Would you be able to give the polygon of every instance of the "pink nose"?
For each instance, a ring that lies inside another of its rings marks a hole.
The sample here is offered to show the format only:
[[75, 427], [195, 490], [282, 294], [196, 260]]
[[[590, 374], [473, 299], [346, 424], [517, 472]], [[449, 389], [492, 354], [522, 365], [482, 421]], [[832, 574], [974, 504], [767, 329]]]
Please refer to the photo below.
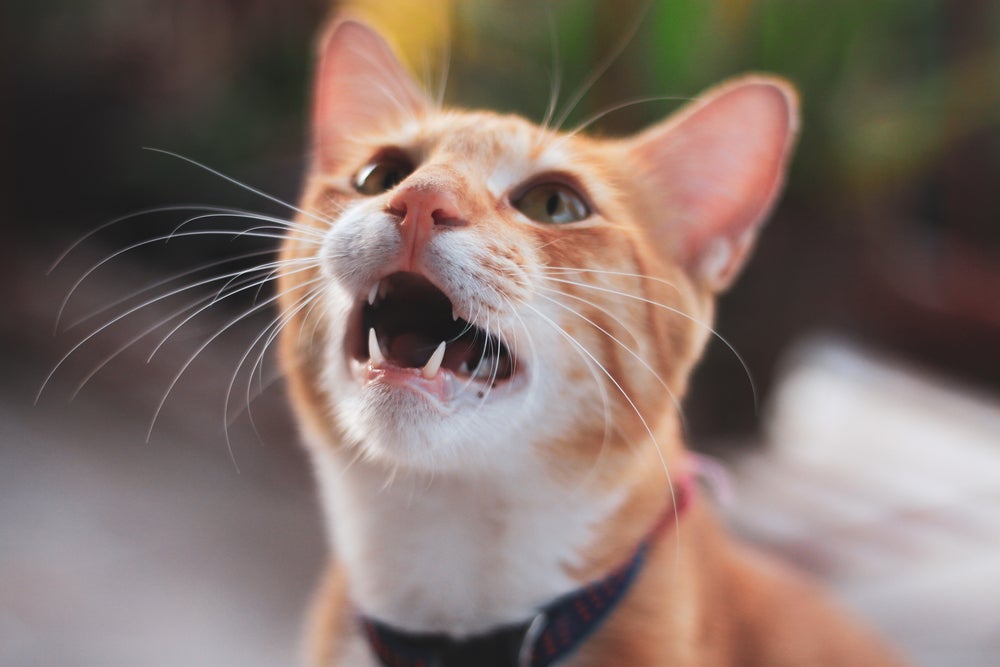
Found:
[[399, 219], [400, 231], [403, 243], [402, 256], [405, 269], [413, 269], [420, 253], [429, 240], [436, 227], [454, 227], [467, 225], [459, 210], [454, 192], [448, 188], [424, 181], [418, 181], [401, 187], [392, 197], [389, 203], [388, 212]]

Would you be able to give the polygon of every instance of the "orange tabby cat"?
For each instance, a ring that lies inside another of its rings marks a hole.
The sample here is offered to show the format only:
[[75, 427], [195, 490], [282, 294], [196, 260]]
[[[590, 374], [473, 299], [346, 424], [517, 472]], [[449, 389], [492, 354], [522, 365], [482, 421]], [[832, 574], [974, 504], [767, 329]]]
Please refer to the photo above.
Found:
[[898, 665], [893, 655], [828, 604], [813, 587], [730, 540], [695, 490], [679, 427], [679, 400], [710, 332], [714, 297], [734, 280], [780, 190], [798, 124], [796, 93], [785, 81], [765, 76], [745, 76], [712, 90], [673, 117], [629, 139], [610, 140], [554, 131], [513, 116], [437, 109], [416, 86], [381, 38], [360, 22], [336, 22], [322, 46], [314, 99], [315, 157], [297, 221], [310, 229], [287, 238], [283, 257], [303, 268], [283, 277], [283, 364], [321, 487], [333, 551], [327, 579], [318, 596], [311, 631], [314, 664], [328, 666], [583, 666]]

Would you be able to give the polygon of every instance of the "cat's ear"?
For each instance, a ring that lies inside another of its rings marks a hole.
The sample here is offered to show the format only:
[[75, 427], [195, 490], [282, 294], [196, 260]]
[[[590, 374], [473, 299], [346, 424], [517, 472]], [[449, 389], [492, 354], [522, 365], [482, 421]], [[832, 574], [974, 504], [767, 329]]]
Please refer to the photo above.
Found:
[[354, 138], [409, 120], [418, 118], [430, 108], [429, 100], [383, 38], [368, 25], [352, 19], [339, 19], [333, 23], [321, 42], [315, 83], [312, 121], [316, 158], [322, 166], [333, 166], [346, 145]]
[[793, 87], [782, 79], [759, 76], [748, 76], [724, 84], [712, 90], [670, 118], [630, 140], [628, 150], [633, 165], [638, 169], [638, 181], [654, 241], [679, 261], [700, 284], [715, 292], [723, 291], [733, 281], [753, 245], [757, 232], [779, 195], [798, 126], [798, 97]]

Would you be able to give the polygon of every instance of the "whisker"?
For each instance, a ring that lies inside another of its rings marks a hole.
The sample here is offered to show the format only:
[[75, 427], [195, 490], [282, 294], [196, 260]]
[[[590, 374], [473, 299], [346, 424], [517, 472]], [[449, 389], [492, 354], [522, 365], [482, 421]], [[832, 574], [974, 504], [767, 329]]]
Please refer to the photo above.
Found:
[[[606, 389], [601, 381], [592, 361], [575, 348], [572, 349], [581, 357], [592, 376], [601, 395], [604, 421], [604, 431], [600, 448], [591, 470], [596, 471], [600, 460], [606, 450], [611, 435], [611, 419], [610, 401]], [[536, 345], [529, 329], [510, 298], [500, 295], [503, 300], [508, 304], [509, 310], [520, 324], [528, 341], [531, 355], [530, 368], [539, 368], [539, 359]], [[538, 387], [538, 383], [532, 383], [531, 393], [527, 394], [523, 400], [531, 402]], [[586, 486], [587, 479], [580, 481], [580, 486]], [[518, 356], [514, 355], [514, 362], [516, 363]]]
[[558, 35], [551, 6], [546, 5], [545, 10], [549, 33], [552, 61], [552, 70], [550, 74], [550, 98], [541, 125], [542, 132], [547, 132], [555, 114], [560, 93], [561, 81], [561, 70], [559, 54]]
[[240, 210], [211, 205], [193, 204], [186, 205], [174, 205], [146, 208], [115, 218], [100, 225], [81, 236], [72, 243], [61, 253], [47, 270], [45, 275], [50, 275], [72, 252], [86, 241], [102, 231], [112, 226], [138, 217], [160, 213], [186, 211], [213, 211], [222, 213]]
[[[67, 327], [67, 331], [75, 328], [84, 322], [115, 308], [142, 295], [187, 277], [230, 263], [274, 253], [273, 249], [267, 249], [214, 261], [170, 276], [150, 284], [128, 295], [110, 303], [72, 322]], [[239, 275], [250, 269], [214, 276], [209, 282], [226, 279], [234, 275]]]
[[[207, 279], [180, 287], [139, 304], [116, 316], [93, 331], [78, 342], [67, 352], [63, 355], [44, 379], [34, 398], [36, 404], [40, 399], [46, 387], [56, 373], [65, 363], [71, 357], [81, 348], [91, 340], [116, 323], [146, 307], [181, 293], [224, 278], [229, 276], [221, 276]], [[152, 328], [153, 330], [190, 309], [194, 306], [187, 306]], [[132, 344], [151, 332], [151, 330], [133, 339]], [[197, 300], [194, 305], [202, 302], [202, 300]]]
[[[265, 383], [263, 377], [263, 360], [268, 350], [292, 318], [288, 319], [272, 332], [250, 370], [250, 378], [255, 372], [258, 377], [258, 391], [252, 398], [251, 393], [251, 382], [247, 384], [246, 398], [247, 414], [256, 430], [255, 424], [250, 406], [251, 401], [262, 393], [268, 386], [282, 377], [280, 372]], [[322, 284], [309, 291], [312, 295], [308, 304], [308, 309], [303, 317], [303, 331], [317, 304], [321, 302], [320, 298], [323, 286]], [[314, 337], [318, 323], [318, 319], [313, 325], [311, 333]]]
[[[104, 357], [75, 387], [69, 399], [74, 400], [86, 385], [110, 362], [140, 340], [167, 324], [172, 320], [183, 315], [207, 301], [211, 302], [206, 306], [202, 307], [167, 335], [169, 337], [186, 322], [221, 300], [218, 294], [214, 297], [210, 295], [196, 299], [195, 301], [172, 313], [130, 339], [110, 354]], [[140, 304], [103, 325], [82, 340], [59, 362], [53, 372], [81, 346], [123, 318], [151, 305], [175, 295], [199, 287], [197, 283], [183, 287]], [[147, 359], [147, 364], [167, 339], [163, 339]], [[206, 283], [220, 279], [215, 278], [201, 282]]]
[[443, 41], [440, 68], [434, 99], [437, 110], [443, 109], [444, 103], [450, 72], [452, 48], [451, 34], [449, 30], [447, 38]]
[[213, 342], [226, 331], [253, 314], [268, 306], [286, 294], [303, 286], [307, 286], [313, 282], [324, 280], [320, 277], [299, 285], [295, 286], [273, 296], [261, 303], [253, 306], [240, 315], [232, 319], [201, 344], [181, 367], [169, 384], [155, 411], [146, 433], [146, 442], [150, 440], [157, 420], [170, 394], [182, 376], [199, 355]]
[[645, 4], [636, 14], [616, 45], [603, 59], [592, 73], [569, 99], [565, 108], [555, 121], [555, 129], [561, 129], [572, 112], [583, 98], [621, 55], [635, 36], [651, 6], [653, 0], [648, 0]]
[[[591, 360], [596, 366], [615, 386], [633, 410], [649, 437], [651, 445], [656, 453], [664, 473], [673, 508], [674, 523], [676, 528], [675, 552], [674, 556], [675, 562], [680, 559], [681, 541], [680, 520], [677, 499], [677, 495], [670, 471], [653, 431], [633, 401], [611, 374], [596, 357], [572, 336], [538, 309], [525, 302], [525, 307], [533, 311], [551, 326], [572, 345]], [[602, 382], [598, 382], [598, 387], [603, 386]]]
[[702, 327], [719, 340], [729, 349], [741, 365], [746, 375], [751, 389], [755, 414], [759, 411], [757, 390], [748, 366], [743, 358], [731, 343], [710, 325], [674, 307], [636, 295], [621, 291], [580, 282], [556, 278], [548, 276], [545, 280], [567, 284], [602, 292], [635, 300], [666, 310], [684, 318]]
[[145, 150], [173, 157], [200, 168], [218, 177], [245, 190], [281, 206], [322, 223], [329, 225], [332, 221], [307, 210], [298, 207], [288, 202], [242, 182], [198, 161], [175, 152], [153, 147], [144, 147]]
[[558, 138], [557, 144], [570, 138], [582, 132], [594, 123], [615, 112], [631, 107], [654, 102], [675, 101], [684, 102], [689, 101], [694, 98], [686, 96], [659, 95], [636, 98], [618, 103], [597, 112], [588, 117]]
[[[78, 279], [74, 283], [60, 304], [56, 319], [57, 327], [69, 302], [77, 290], [92, 274], [112, 260], [124, 254], [145, 246], [160, 242], [166, 242], [174, 238], [201, 236], [233, 236], [237, 234], [232, 230], [198, 230], [169, 235], [163, 235], [137, 242], [112, 253], [92, 266]], [[246, 235], [252, 237], [284, 240], [287, 235], [277, 234], [266, 234], [259, 232], [254, 232]]]
[[250, 393], [249, 388], [252, 383], [253, 371], [261, 361], [270, 343], [278, 334], [284, 326], [288, 322], [305, 307], [309, 305], [314, 296], [322, 291], [322, 282], [317, 286], [312, 288], [294, 302], [291, 307], [291, 312], [281, 312], [267, 324], [261, 332], [249, 345], [244, 353], [238, 361], [227, 387], [223, 408], [225, 437], [230, 455], [236, 465], [229, 430], [229, 426], [236, 420], [228, 418], [232, 393], [242, 368], [247, 360], [261, 341], [267, 339], [255, 363], [251, 368], [248, 377], [248, 386], [246, 402], [246, 410], [252, 428], [259, 441], [263, 441], [252, 415], [250, 407]]
[[[273, 271], [262, 278], [251, 279], [248, 284], [243, 284], [224, 293], [220, 292], [210, 299], [208, 303], [198, 308], [168, 332], [149, 354], [147, 362], [153, 359], [156, 354], [171, 337], [184, 326], [200, 314], [220, 302], [244, 291], [254, 289], [273, 280]], [[315, 263], [306, 263], [306, 265], [283, 274], [287, 276], [309, 271], [315, 268]], [[264, 304], [273, 302], [274, 298], [270, 297]], [[315, 277], [311, 282], [322, 279]], [[260, 304], [254, 304], [255, 308]]]
[[664, 457], [653, 431], [633, 400], [605, 366], [581, 343], [538, 309], [526, 302], [524, 306], [535, 312], [541, 318], [549, 324], [572, 345], [586, 355], [619, 391], [639, 420], [648, 435], [660, 461], [666, 480], [672, 491], [673, 487], [670, 473]]
[[[656, 371], [649, 364], [644, 358], [614, 335], [586, 316], [555, 299], [548, 297], [543, 294], [537, 294], [542, 298], [578, 317], [594, 327], [626, 351], [648, 371], [667, 393], [679, 417], [683, 431], [687, 430], [682, 406], [668, 385]], [[587, 304], [600, 308], [594, 304], [584, 299], [543, 287], [544, 290], [577, 299]], [[635, 341], [635, 336], [630, 333]]]
[[[595, 302], [573, 294], [549, 287], [539, 285], [539, 289], [561, 296], [571, 298], [591, 307], [603, 313], [623, 327], [635, 346], [639, 346], [639, 341], [636, 335], [627, 327], [622, 324], [615, 314]], [[554, 302], [561, 307], [569, 308], [553, 299], [539, 295], [540, 296]], [[575, 314], [580, 314], [574, 310], [569, 311]]]
[[549, 265], [540, 268], [540, 272], [545, 273], [553, 272], [568, 273], [590, 273], [602, 275], [610, 275], [614, 276], [635, 278], [647, 281], [657, 282], [672, 288], [678, 290], [677, 286], [674, 283], [661, 278], [645, 274], [577, 267], [566, 267]]
[[304, 234], [303, 239], [310, 237], [318, 241], [324, 240], [324, 234], [319, 230], [291, 221], [282, 218], [255, 213], [234, 210], [230, 211], [210, 212], [188, 218], [176, 226], [171, 233], [167, 235], [168, 240], [180, 232], [182, 228], [192, 223], [205, 219], [231, 218], [252, 220], [269, 223], [277, 226], [260, 225], [242, 231], [273, 230], [279, 231], [286, 230], [293, 230]]

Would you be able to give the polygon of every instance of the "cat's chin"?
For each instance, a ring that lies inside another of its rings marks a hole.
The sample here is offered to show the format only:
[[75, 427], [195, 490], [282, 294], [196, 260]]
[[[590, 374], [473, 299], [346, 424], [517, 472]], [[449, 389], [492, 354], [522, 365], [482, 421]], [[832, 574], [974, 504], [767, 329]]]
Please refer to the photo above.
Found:
[[[505, 386], [479, 397], [479, 392], [461, 389], [462, 380], [454, 378], [449, 380], [440, 376], [432, 383], [412, 377], [404, 368], [398, 371], [375, 371], [371, 379], [358, 385], [338, 403], [338, 421], [351, 442], [362, 450], [366, 458], [381, 461], [395, 467], [437, 472], [460, 471], [494, 467], [498, 459], [489, 452], [502, 452], [514, 429], [510, 415], [512, 394], [521, 392], [514, 386]], [[455, 393], [442, 399], [441, 391]]]

